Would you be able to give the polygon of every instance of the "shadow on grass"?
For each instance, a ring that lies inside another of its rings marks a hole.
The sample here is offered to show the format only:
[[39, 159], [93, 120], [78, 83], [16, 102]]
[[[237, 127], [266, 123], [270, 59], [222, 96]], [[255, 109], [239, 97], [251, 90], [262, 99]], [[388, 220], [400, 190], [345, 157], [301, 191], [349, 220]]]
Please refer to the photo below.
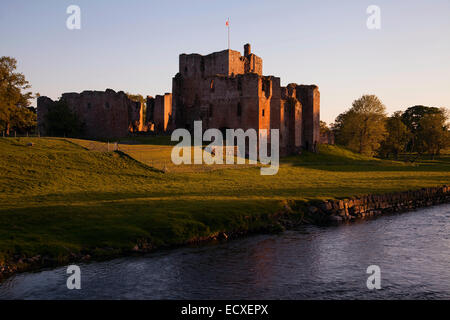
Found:
[[146, 164], [135, 159], [126, 153], [121, 151], [113, 151], [118, 154], [122, 157], [133, 163], [133, 164], [137, 166], [151, 171], [157, 173], [165, 173], [164, 171], [147, 165]]
[[338, 146], [329, 146], [321, 145], [321, 150], [317, 154], [305, 151], [302, 155], [296, 156], [292, 156], [281, 159], [281, 163], [286, 165], [311, 168], [312, 169], [337, 172], [359, 172], [382, 171], [409, 171], [413, 172], [417, 171], [444, 172], [450, 171], [450, 156], [446, 155], [442, 155], [434, 160], [422, 159], [413, 163], [400, 161], [377, 159], [357, 154]]

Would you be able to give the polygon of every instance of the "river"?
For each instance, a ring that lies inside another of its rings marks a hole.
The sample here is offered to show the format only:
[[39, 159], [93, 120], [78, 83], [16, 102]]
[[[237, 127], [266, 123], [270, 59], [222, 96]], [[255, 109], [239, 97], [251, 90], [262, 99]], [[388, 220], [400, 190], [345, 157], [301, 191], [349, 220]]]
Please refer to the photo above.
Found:
[[[66, 284], [67, 276], [65, 267], [31, 273], [18, 274], [0, 283], [0, 299], [450, 299], [450, 203], [397, 215], [390, 215], [345, 225], [329, 227], [306, 226], [277, 235], [259, 235], [232, 241], [156, 252], [143, 256], [122, 258], [104, 262], [80, 263], [81, 273], [81, 290], [68, 290]], [[366, 283], [369, 276], [366, 272], [369, 265], [378, 265], [381, 271], [381, 289], [368, 290]]]

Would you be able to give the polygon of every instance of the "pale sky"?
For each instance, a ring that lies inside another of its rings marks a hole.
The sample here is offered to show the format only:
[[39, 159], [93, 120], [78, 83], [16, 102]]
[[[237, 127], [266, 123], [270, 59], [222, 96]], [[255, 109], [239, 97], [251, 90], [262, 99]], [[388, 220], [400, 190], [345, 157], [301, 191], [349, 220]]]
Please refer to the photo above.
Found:
[[[171, 91], [171, 80], [178, 70], [178, 55], [182, 53], [197, 53], [206, 54], [227, 48], [226, 18], [230, 17], [231, 33], [231, 48], [242, 52], [244, 43], [251, 43], [253, 52], [263, 58], [264, 75], [280, 76], [282, 85], [293, 82], [301, 84], [317, 84], [321, 93], [321, 119], [329, 123], [339, 114], [351, 106], [352, 101], [367, 93], [377, 95], [391, 112], [419, 104], [440, 107], [450, 107], [450, 0], [331, 1], [291, 1], [233, 0], [221, 1], [75, 0], [0, 0], [0, 56], [14, 56], [18, 61], [18, 68], [31, 83], [33, 91], [55, 99], [65, 92], [80, 92], [84, 90], [104, 90], [108, 88], [153, 96]], [[66, 9], [71, 3], [81, 7], [81, 30], [66, 29]], [[381, 8], [381, 30], [369, 30], [365, 24], [369, 15], [365, 11], [370, 4]]]

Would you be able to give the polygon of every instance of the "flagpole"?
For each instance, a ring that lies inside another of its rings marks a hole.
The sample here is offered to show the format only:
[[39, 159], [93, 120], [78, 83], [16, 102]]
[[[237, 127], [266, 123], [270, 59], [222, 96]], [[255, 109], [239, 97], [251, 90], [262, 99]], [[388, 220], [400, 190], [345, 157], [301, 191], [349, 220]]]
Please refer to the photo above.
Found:
[[228, 17], [228, 50], [230, 50], [230, 22]]

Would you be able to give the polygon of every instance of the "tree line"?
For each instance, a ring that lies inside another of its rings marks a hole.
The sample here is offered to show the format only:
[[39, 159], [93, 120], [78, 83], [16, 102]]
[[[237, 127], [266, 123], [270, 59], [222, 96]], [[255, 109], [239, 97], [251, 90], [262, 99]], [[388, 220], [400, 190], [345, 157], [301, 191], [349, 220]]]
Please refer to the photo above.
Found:
[[387, 116], [386, 107], [376, 95], [363, 95], [362, 97], [354, 101], [351, 108], [338, 116], [331, 128], [335, 136], [335, 142], [359, 153], [386, 158], [393, 157], [398, 160], [399, 154], [406, 152], [417, 155], [429, 154], [433, 157], [450, 146], [450, 127], [448, 123], [449, 117], [447, 109], [419, 105], [413, 106], [403, 111], [394, 112], [391, 116]]

